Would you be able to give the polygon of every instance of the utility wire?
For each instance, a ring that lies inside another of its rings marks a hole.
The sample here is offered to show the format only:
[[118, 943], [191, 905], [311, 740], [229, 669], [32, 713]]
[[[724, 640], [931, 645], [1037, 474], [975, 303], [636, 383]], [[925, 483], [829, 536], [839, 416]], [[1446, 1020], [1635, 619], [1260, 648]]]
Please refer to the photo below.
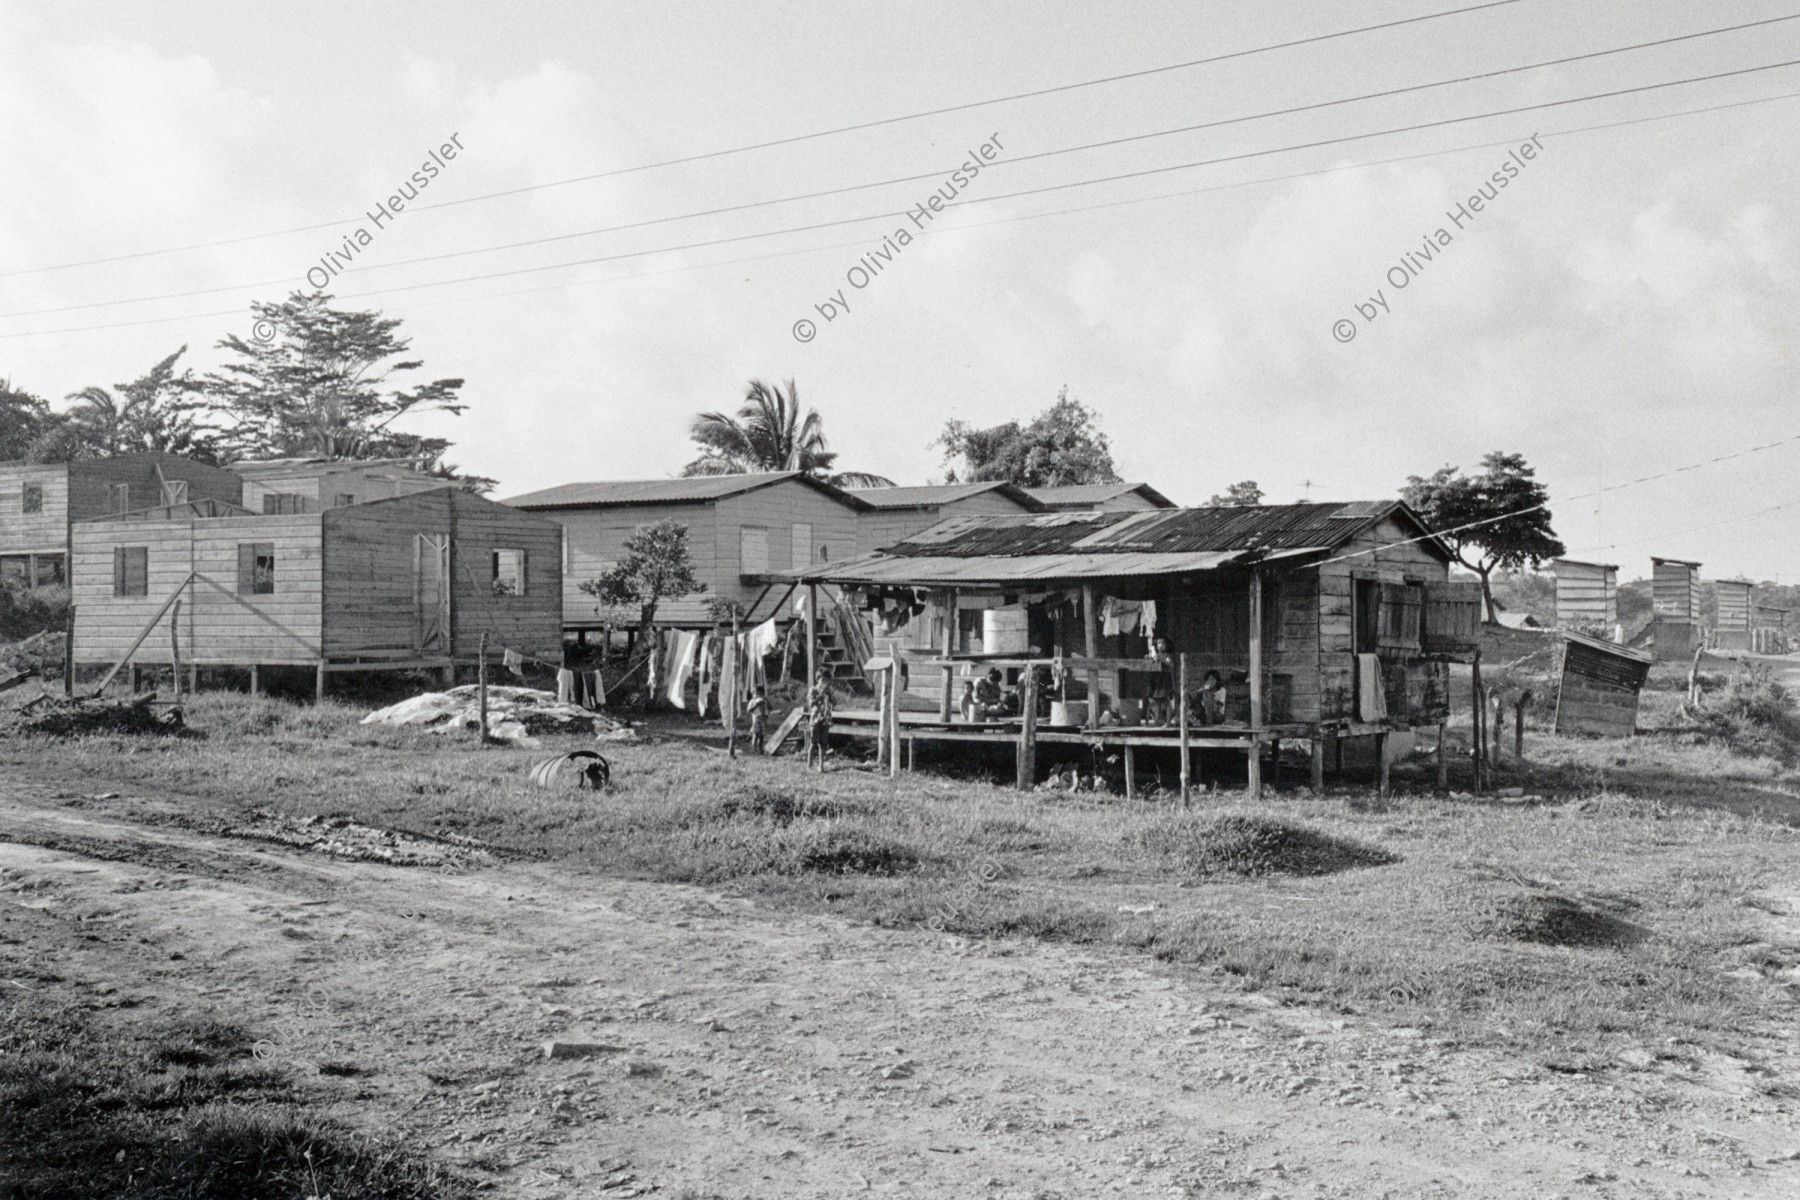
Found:
[[[1207, 57], [1104, 77], [900, 115], [761, 142], [435, 203], [409, 206], [409, 212], [453, 207], [656, 169], [716, 159], [851, 132], [855, 132], [1011, 102], [1115, 83], [1378, 31], [1514, 4], [1520, 0], [1494, 0], [1484, 3]], [[56, 271], [223, 246], [295, 233], [343, 226], [344, 219], [212, 241], [0, 273], [0, 278]]]
[[[938, 236], [994, 226], [1186, 197], [1448, 155], [1515, 144], [1515, 138], [1492, 141], [1217, 185], [1006, 217], [936, 230]], [[820, 253], [828, 250], [866, 246], [866, 239], [855, 239], [826, 245], [630, 274], [471, 297], [457, 297], [434, 304], [457, 303], [502, 298], [599, 283], [610, 283]], [[1800, 92], [1791, 92], [1550, 132], [1541, 136], [1552, 139], [1799, 98]], [[0, 333], [0, 340], [15, 338], [107, 330], [242, 315], [236, 308], [79, 327]], [[343, 299], [356, 299], [383, 295], [395, 289], [376, 289], [342, 294]], [[446, 280], [430, 286], [453, 284], [470, 280]], [[930, 236], [934, 231], [922, 231], [919, 236]], [[775, 231], [765, 237], [792, 231]], [[641, 254], [672, 252], [652, 250]], [[433, 307], [433, 302], [413, 307]]]
[[[984, 170], [1249, 122], [1485, 80], [1800, 19], [1800, 13], [1457, 77], [1267, 111], [1018, 156], [985, 165]], [[717, 216], [943, 177], [955, 167], [844, 186], [524, 240], [363, 265], [355, 270], [368, 272], [550, 244], [710, 216]], [[285, 277], [171, 293], [100, 301], [0, 314], [0, 319], [34, 316], [238, 291], [287, 283], [291, 277]]]

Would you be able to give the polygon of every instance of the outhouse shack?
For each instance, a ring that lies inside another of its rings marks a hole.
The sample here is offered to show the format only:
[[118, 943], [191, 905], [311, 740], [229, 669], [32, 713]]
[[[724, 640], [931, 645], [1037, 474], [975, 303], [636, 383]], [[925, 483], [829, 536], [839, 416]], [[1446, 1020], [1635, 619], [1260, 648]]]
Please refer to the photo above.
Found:
[[[896, 735], [903, 739], [1012, 740], [1018, 728], [953, 719], [959, 684], [999, 668], [1009, 684], [1029, 678], [1052, 692], [1046, 719], [1026, 723], [1041, 740], [1142, 747], [1226, 747], [1246, 753], [1252, 789], [1260, 787], [1263, 754], [1282, 740], [1310, 740], [1316, 779], [1325, 771], [1328, 741], [1444, 722], [1449, 711], [1448, 663], [1474, 654], [1479, 620], [1479, 584], [1449, 581], [1451, 554], [1399, 500], [1352, 503], [952, 518], [874, 553], [795, 572], [809, 587], [842, 587], [901, 658], [912, 681], [938, 679], [939, 712], [899, 712]], [[1180, 695], [1205, 691], [1186, 731], [1174, 728]], [[846, 713], [837, 728], [853, 733], [856, 718]]]
[[223, 501], [195, 500], [76, 522], [72, 542], [73, 661], [79, 665], [166, 664], [178, 653], [182, 666], [248, 668], [255, 687], [258, 667], [310, 666], [320, 695], [330, 673], [425, 668], [451, 673], [456, 665], [475, 663], [484, 633], [496, 658], [506, 649], [560, 666], [561, 536], [554, 523], [450, 486], [430, 491], [300, 513], [263, 514]]
[[1650, 653], [1569, 630], [1560, 631], [1562, 660], [1554, 724], [1558, 734], [1585, 734], [1604, 737], [1631, 737], [1635, 731], [1640, 694], [1653, 660]]
[[1715, 648], [1723, 650], [1749, 650], [1751, 646], [1753, 582], [1745, 579], [1715, 581], [1716, 610], [1714, 640]]
[[572, 483], [516, 496], [503, 503], [553, 520], [563, 531], [563, 626], [574, 631], [598, 630], [609, 625], [594, 596], [580, 590], [581, 581], [596, 579], [625, 555], [625, 543], [638, 531], [668, 519], [686, 528], [689, 554], [706, 591], [661, 602], [655, 620], [662, 627], [711, 628], [712, 601], [734, 601], [744, 609], [746, 625], [778, 615], [791, 588], [788, 571], [853, 557], [857, 541], [857, 519], [870, 508], [853, 494], [796, 471], [645, 480]]
[[48, 464], [15, 461], [0, 463], [0, 578], [20, 578], [38, 586], [66, 584], [71, 523], [97, 516], [201, 499], [239, 503], [243, 480], [231, 471], [172, 454], [134, 453]]
[[1575, 630], [1610, 638], [1617, 623], [1617, 565], [1559, 559], [1551, 563], [1555, 581], [1557, 628], [1565, 630]]
[[1652, 556], [1652, 625], [1653, 655], [1656, 661], [1688, 661], [1703, 641], [1700, 624], [1701, 604], [1699, 562]]

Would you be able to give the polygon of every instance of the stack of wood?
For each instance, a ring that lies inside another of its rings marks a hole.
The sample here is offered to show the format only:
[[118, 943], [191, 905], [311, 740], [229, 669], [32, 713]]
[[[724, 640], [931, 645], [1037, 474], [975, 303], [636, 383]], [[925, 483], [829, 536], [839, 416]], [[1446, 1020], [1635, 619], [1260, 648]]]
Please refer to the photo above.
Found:
[[39, 734], [56, 737], [115, 734], [148, 735], [168, 735], [182, 732], [185, 727], [179, 706], [158, 702], [155, 693], [119, 700], [90, 697], [62, 698], [46, 694], [28, 702], [4, 715], [5, 732], [19, 734]]

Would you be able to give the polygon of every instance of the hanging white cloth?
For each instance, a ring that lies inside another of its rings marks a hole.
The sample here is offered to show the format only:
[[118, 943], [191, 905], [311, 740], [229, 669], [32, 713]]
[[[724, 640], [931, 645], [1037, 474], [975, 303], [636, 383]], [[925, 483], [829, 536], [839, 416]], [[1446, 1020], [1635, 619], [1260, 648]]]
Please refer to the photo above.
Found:
[[558, 670], [556, 674], [556, 692], [557, 700], [562, 703], [574, 704], [575, 680], [575, 672], [566, 668]]
[[675, 707], [685, 709], [685, 697], [686, 685], [693, 669], [694, 652], [699, 640], [699, 634], [689, 631], [681, 631], [674, 634], [667, 692], [668, 699]]
[[1157, 635], [1157, 627], [1158, 615], [1157, 602], [1153, 600], [1145, 600], [1140, 607], [1140, 633], [1153, 644]]

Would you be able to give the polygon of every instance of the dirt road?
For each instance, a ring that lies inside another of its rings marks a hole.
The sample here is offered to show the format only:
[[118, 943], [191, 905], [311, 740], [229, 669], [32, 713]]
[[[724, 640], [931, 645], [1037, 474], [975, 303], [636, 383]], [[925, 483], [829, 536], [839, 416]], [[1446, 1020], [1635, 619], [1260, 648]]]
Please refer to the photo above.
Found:
[[[1022, 942], [994, 943], [760, 911], [748, 902], [690, 887], [587, 878], [540, 864], [502, 864], [461, 872], [360, 862], [140, 819], [174, 802], [156, 797], [71, 798], [50, 781], [0, 781], [0, 961], [53, 970], [94, 993], [160, 1007], [217, 1008], [266, 1033], [256, 1053], [293, 1062], [331, 1096], [332, 1113], [366, 1129], [388, 1128], [491, 1181], [500, 1196], [832, 1197], [891, 1194], [943, 1197], [1235, 1196], [1424, 1197], [1789, 1197], [1800, 1193], [1796, 1102], [1767, 1094], [1763, 1077], [1733, 1059], [1641, 1061], [1574, 1078], [1490, 1052], [1453, 1050], [1418, 1032], [1281, 1004], [1206, 976], [1164, 974], [1135, 959]], [[549, 1061], [543, 1042], [593, 1043], [592, 1056]]]

